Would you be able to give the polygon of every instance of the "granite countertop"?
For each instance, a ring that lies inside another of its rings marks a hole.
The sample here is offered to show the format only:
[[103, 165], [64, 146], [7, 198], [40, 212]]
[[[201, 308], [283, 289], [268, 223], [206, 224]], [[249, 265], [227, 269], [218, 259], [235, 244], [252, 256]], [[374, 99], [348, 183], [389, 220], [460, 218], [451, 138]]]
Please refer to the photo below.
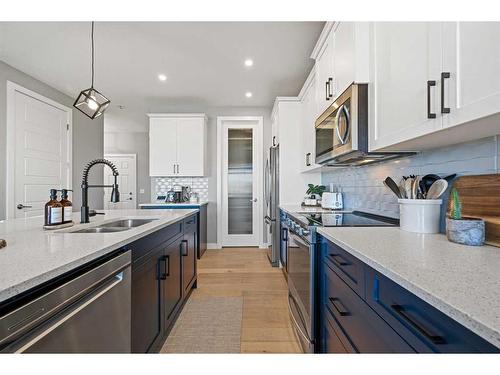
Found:
[[139, 204], [139, 207], [163, 207], [167, 208], [170, 207], [168, 206], [177, 208], [178, 207], [200, 207], [208, 204], [208, 202], [204, 202], [192, 203], [188, 202], [180, 203], [175, 203], [155, 202], [151, 202], [153, 203], [149, 203]]
[[[91, 227], [103, 222], [113, 221], [117, 219], [140, 218], [153, 218], [158, 220], [125, 231], [112, 233], [64, 233], [65, 229], [58, 231], [47, 231], [42, 229], [43, 223], [43, 217], [37, 217], [0, 221], [0, 237], [6, 240], [7, 244], [5, 248], [0, 249], [0, 302], [65, 273], [151, 233], [185, 218], [192, 214], [197, 212], [197, 209], [155, 210], [104, 210], [105, 215], [92, 216], [90, 224], [78, 224], [73, 227]], [[72, 219], [78, 223], [80, 214], [75, 212]]]
[[450, 243], [443, 234], [419, 234], [408, 232], [392, 227], [318, 227], [317, 232], [329, 240], [335, 243], [362, 261], [433, 306], [494, 345], [500, 348], [500, 248], [489, 246], [473, 247]]

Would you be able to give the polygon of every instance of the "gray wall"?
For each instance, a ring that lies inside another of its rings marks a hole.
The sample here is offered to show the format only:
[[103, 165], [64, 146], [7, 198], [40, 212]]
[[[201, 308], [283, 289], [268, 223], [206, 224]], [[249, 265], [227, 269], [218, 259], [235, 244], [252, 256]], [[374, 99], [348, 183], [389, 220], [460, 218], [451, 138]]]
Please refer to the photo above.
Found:
[[[38, 80], [0, 61], [0, 155], [2, 155], [2, 160], [0, 164], [0, 219], [5, 219], [6, 204], [5, 200], [6, 188], [6, 81], [11, 81], [69, 107], [72, 106], [74, 99]], [[79, 191], [81, 174], [84, 164], [94, 158], [102, 157], [103, 153], [103, 118], [93, 121], [87, 118], [77, 110], [73, 110], [73, 187], [75, 191], [73, 199], [75, 210], [78, 209], [81, 203], [81, 195]], [[102, 208], [102, 193], [96, 195], [93, 191], [90, 195], [90, 203], [93, 208]], [[97, 170], [92, 172], [91, 179], [93, 183], [102, 183], [103, 177], [102, 173]], [[49, 193], [47, 192], [47, 200]]]
[[264, 145], [263, 171], [271, 135], [270, 108], [256, 107], [209, 107], [202, 105], [183, 105], [179, 104], [169, 105], [159, 103], [142, 111], [114, 110], [105, 117], [104, 153], [136, 153], [138, 160], [138, 191], [144, 187], [145, 194], [138, 194], [138, 203], [147, 203], [156, 197], [151, 197], [151, 181], [148, 162], [149, 154], [148, 129], [148, 119], [145, 113], [205, 113], [208, 117], [207, 151], [208, 159], [208, 168], [207, 175], [209, 186], [208, 226], [208, 243], [215, 243], [217, 239], [217, 161], [216, 157], [217, 149], [217, 116], [264, 116]]
[[[344, 168], [322, 173], [322, 183], [328, 187], [332, 183], [342, 188], [344, 195], [345, 207], [349, 209], [357, 209], [373, 213], [394, 217], [399, 217], [399, 207], [395, 195], [381, 183], [388, 175], [398, 182], [402, 176], [411, 174], [422, 175], [432, 173], [444, 176], [454, 173], [461, 175], [500, 173], [498, 162], [500, 155], [500, 136], [495, 136], [461, 144], [425, 151], [417, 155], [383, 163], [352, 168]], [[442, 212], [446, 212], [449, 190], [443, 196]]]

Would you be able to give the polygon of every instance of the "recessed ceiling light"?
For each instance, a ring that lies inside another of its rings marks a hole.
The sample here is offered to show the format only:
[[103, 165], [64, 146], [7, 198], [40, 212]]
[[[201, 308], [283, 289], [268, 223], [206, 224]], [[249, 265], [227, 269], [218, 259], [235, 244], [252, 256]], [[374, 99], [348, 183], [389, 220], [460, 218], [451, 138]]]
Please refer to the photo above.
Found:
[[247, 59], [244, 61], [244, 65], [247, 67], [249, 67], [253, 66], [253, 60], [251, 59]]
[[253, 92], [246, 92], [245, 95], [247, 98], [251, 98], [253, 94], [251, 93]]
[[164, 74], [160, 74], [159, 73], [158, 78], [160, 81], [165, 81], [167, 80], [167, 76]]

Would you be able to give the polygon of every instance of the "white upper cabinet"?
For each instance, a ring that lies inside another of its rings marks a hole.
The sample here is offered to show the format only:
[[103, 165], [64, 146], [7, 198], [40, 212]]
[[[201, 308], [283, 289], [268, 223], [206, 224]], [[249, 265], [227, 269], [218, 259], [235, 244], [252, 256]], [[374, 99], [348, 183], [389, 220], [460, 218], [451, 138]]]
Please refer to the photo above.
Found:
[[301, 171], [304, 172], [314, 170], [320, 166], [315, 163], [315, 122], [317, 117], [316, 86], [316, 79], [314, 68], [310, 74], [301, 92], [301, 112], [300, 133], [302, 157]]
[[443, 126], [447, 128], [496, 113], [500, 112], [500, 22], [451, 22], [443, 24], [443, 73], [450, 73], [449, 79], [444, 78], [444, 108], [450, 108], [449, 113], [443, 116]]
[[311, 57], [315, 59], [316, 89], [316, 93], [315, 93], [317, 105], [318, 115], [324, 111], [332, 102], [335, 95], [334, 69], [333, 56], [334, 51], [333, 36], [333, 24], [327, 24], [321, 34]]
[[206, 118], [204, 114], [149, 114], [149, 127], [150, 165], [150, 176], [167, 176], [172, 177], [201, 176], [205, 176], [206, 154]]
[[371, 150], [377, 150], [406, 140], [433, 132], [441, 128], [441, 117], [436, 114], [439, 110], [439, 84], [442, 61], [441, 62], [441, 27], [440, 23], [422, 22], [376, 22], [371, 25], [371, 54], [370, 117], [369, 144]]

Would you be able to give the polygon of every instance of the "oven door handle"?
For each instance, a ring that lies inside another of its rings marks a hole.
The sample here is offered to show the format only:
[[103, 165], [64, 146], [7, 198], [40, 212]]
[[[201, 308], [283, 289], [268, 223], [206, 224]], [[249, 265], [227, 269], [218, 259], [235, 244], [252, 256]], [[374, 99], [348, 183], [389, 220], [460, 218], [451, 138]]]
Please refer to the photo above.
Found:
[[[289, 292], [288, 299], [288, 307], [290, 316], [294, 325], [299, 333], [303, 338], [306, 342], [311, 343], [311, 339], [309, 338], [307, 334], [305, 334], [301, 328], [300, 324], [298, 323], [292, 310], [291, 303], [290, 304], [291, 300], [295, 305], [297, 305], [292, 295]], [[299, 308], [296, 306], [296, 310], [300, 312]]]

